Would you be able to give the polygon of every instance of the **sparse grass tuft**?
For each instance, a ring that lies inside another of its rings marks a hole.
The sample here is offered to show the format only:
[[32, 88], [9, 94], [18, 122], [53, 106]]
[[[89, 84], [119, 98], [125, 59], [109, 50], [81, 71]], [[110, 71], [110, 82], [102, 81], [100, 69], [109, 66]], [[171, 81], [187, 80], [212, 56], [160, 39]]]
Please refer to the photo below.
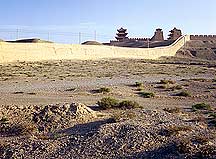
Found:
[[143, 88], [139, 87], [141, 88], [137, 88], [136, 91], [143, 91]]
[[118, 104], [118, 108], [124, 109], [128, 109], [141, 108], [141, 107], [137, 102], [133, 101], [132, 101], [127, 100], [123, 101]]
[[118, 100], [115, 99], [111, 97], [105, 97], [107, 98], [103, 98], [99, 101], [97, 103], [99, 106], [100, 107], [103, 109], [107, 109], [116, 108], [118, 104]]
[[210, 138], [209, 140], [209, 137], [202, 135], [198, 135], [200, 136], [195, 136], [194, 140], [199, 143], [203, 144], [209, 142]]
[[36, 93], [32, 92], [26, 94], [30, 95], [36, 95]]
[[164, 108], [163, 110], [170, 113], [180, 113], [181, 111], [181, 109], [177, 107], [173, 108]]
[[9, 121], [8, 118], [4, 117], [2, 117], [0, 121], [0, 124], [4, 124], [8, 122]]
[[168, 88], [167, 84], [163, 84], [163, 85], [156, 86], [156, 88], [161, 89], [167, 89]]
[[193, 104], [192, 109], [193, 111], [202, 110], [211, 110], [211, 106], [209, 104], [203, 103], [199, 103], [194, 105]]
[[110, 97], [105, 97], [107, 98], [103, 98], [99, 101], [96, 103], [103, 109], [114, 109], [112, 108], [117, 109], [130, 109], [141, 108], [141, 107], [138, 103], [134, 101], [126, 100], [119, 102], [119, 101], [115, 99]]
[[13, 94], [24, 94], [24, 92], [20, 91], [16, 91], [18, 92], [13, 92]]
[[169, 88], [174, 91], [175, 90], [180, 90], [184, 88], [180, 85], [176, 85], [172, 87]]
[[159, 83], [162, 84], [175, 84], [176, 82], [172, 80], [168, 80], [164, 79], [162, 81], [161, 79]]
[[96, 92], [101, 93], [107, 93], [111, 92], [111, 89], [106, 87], [103, 87], [97, 90], [96, 91]]
[[152, 92], [141, 92], [139, 93], [141, 97], [146, 98], [151, 98], [155, 97], [155, 94]]
[[69, 88], [64, 91], [68, 92], [72, 92], [76, 90], [76, 88]]
[[36, 135], [37, 139], [44, 140], [49, 140], [50, 138], [50, 136], [46, 134], [38, 134]]
[[216, 119], [216, 113], [211, 113], [209, 116], [215, 119]]
[[180, 92], [174, 95], [176, 96], [189, 97], [191, 97], [191, 93], [187, 91], [184, 91]]
[[143, 83], [139, 82], [135, 82], [135, 85], [133, 86], [138, 87], [142, 87], [143, 85]]
[[179, 132], [186, 131], [190, 131], [193, 129], [189, 126], [181, 125], [183, 126], [169, 126], [165, 131], [165, 135], [168, 136], [173, 136], [174, 134], [174, 136], [179, 134]]
[[130, 110], [130, 111], [121, 112], [115, 113], [114, 113], [112, 118], [113, 118], [115, 122], [122, 122], [120, 121], [128, 120], [136, 118], [136, 113], [134, 113], [134, 112]]
[[184, 154], [185, 153], [189, 153], [191, 148], [190, 145], [191, 143], [190, 139], [185, 138], [175, 143], [176, 145], [176, 147], [178, 151], [179, 152]]
[[23, 123], [12, 123], [14, 124], [8, 123], [0, 123], [0, 136], [15, 136], [26, 135], [30, 134], [36, 130], [35, 126], [29, 123], [28, 124], [26, 123], [27, 124]]

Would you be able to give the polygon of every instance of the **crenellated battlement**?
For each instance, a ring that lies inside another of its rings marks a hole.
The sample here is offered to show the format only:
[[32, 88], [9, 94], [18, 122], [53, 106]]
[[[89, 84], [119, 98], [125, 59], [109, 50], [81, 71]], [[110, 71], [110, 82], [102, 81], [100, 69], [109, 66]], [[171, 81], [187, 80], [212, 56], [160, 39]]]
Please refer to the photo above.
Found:
[[151, 39], [147, 38], [129, 38], [129, 40], [138, 41], [147, 41]]
[[193, 40], [208, 40], [206, 41], [211, 40], [216, 40], [216, 35], [190, 35], [190, 39]]

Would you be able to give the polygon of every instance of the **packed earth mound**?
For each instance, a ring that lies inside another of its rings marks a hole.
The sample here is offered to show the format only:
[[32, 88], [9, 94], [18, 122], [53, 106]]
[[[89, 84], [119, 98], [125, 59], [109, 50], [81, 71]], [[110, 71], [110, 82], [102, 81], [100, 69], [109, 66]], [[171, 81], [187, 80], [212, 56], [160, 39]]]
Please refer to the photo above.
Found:
[[72, 120], [81, 119], [87, 121], [92, 118], [96, 117], [96, 113], [92, 110], [86, 106], [82, 104], [76, 103], [71, 103], [73, 104], [55, 105], [49, 105], [33, 113], [33, 120], [38, 126], [39, 131], [51, 132], [52, 131], [64, 128], [65, 126], [69, 127], [74, 121]]
[[208, 60], [216, 60], [216, 41], [206, 41], [192, 40], [188, 42], [187, 41], [185, 46], [177, 52], [177, 56], [183, 57], [198, 58]]
[[87, 42], [83, 42], [82, 45], [103, 45], [103, 44], [96, 41], [85, 41]]
[[[55, 131], [51, 129], [46, 133], [42, 133], [34, 132], [32, 127], [26, 125], [16, 124], [5, 117], [4, 119], [1, 119], [1, 131], [0, 154], [0, 158], [22, 158], [28, 156], [28, 158], [101, 158], [101, 159], [108, 158], [155, 158], [159, 159], [174, 158], [215, 158], [216, 150], [216, 136], [214, 126], [208, 125], [208, 121], [205, 119], [206, 113], [200, 112], [187, 112], [181, 109], [150, 110], [141, 108], [131, 109], [119, 109], [101, 110], [98, 112], [113, 114], [111, 118], [103, 118], [86, 121], [78, 122], [78, 119], [74, 120], [70, 127], [63, 125], [71, 122], [69, 116], [74, 119], [77, 114], [85, 114], [89, 112], [94, 113], [89, 108], [86, 112], [81, 105], [83, 111], [71, 111], [71, 106], [56, 106], [46, 106], [38, 111], [38, 114], [33, 113], [33, 122], [35, 114], [39, 119], [36, 125], [43, 123], [46, 127], [55, 126], [60, 131]], [[58, 116], [56, 122], [51, 121], [54, 114]], [[11, 131], [11, 135], [5, 136], [4, 132]], [[79, 106], [74, 109], [74, 104], [72, 104], [72, 110], [78, 110]], [[28, 112], [24, 115], [29, 118]], [[29, 110], [28, 107], [21, 110]], [[30, 112], [36, 112], [34, 110]], [[11, 113], [15, 115], [16, 113]]]
[[23, 39], [12, 41], [8, 41], [6, 42], [17, 43], [53, 43], [53, 42], [39, 39], [35, 38], [31, 39]]
[[[86, 121], [84, 122], [90, 121], [95, 118], [97, 117], [97, 115], [94, 111], [83, 104], [77, 103], [74, 103], [70, 104], [60, 104], [41, 106], [9, 106], [11, 107], [6, 106], [2, 106], [0, 110], [0, 116], [2, 121], [8, 123], [19, 126], [24, 124], [33, 127], [36, 133], [49, 133], [64, 129], [68, 127], [73, 126], [79, 122], [80, 121]], [[2, 135], [1, 132], [0, 135]]]

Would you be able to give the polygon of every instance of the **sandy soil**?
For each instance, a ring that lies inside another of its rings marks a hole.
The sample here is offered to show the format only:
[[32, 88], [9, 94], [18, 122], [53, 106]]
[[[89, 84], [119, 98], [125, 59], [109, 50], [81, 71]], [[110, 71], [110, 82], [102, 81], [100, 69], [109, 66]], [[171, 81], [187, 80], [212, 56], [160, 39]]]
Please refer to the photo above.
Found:
[[[176, 64], [176, 60], [171, 59], [166, 61], [134, 60], [130, 60], [112, 59], [114, 60], [92, 61], [51, 61], [27, 63], [14, 63], [2, 65], [0, 71], [0, 104], [8, 105], [9, 104], [40, 104], [61, 103], [74, 101], [83, 103], [89, 105], [94, 105], [97, 100], [105, 96], [111, 96], [122, 99], [132, 99], [137, 101], [142, 105], [148, 107], [157, 108], [173, 106], [184, 107], [191, 106], [192, 103], [204, 101], [214, 104], [216, 89], [215, 83], [211, 80], [215, 78], [216, 71], [212, 61], [212, 68], [209, 63], [199, 62], [190, 65], [189, 62]], [[153, 99], [144, 99], [137, 94], [136, 88], [132, 87], [135, 82], [144, 82], [143, 91], [154, 92], [157, 96]], [[177, 83], [173, 84], [168, 84], [166, 89], [156, 88], [161, 84], [157, 84], [163, 79], [168, 79]], [[182, 90], [186, 90], [192, 93], [192, 97], [175, 97], [174, 94]], [[111, 92], [107, 94], [99, 93], [92, 93], [92, 90], [101, 88], [102, 87], [107, 87], [111, 88]], [[183, 89], [177, 90], [170, 90], [168, 87], [176, 86], [174, 85], [181, 85]]]
[[[0, 158], [102, 158], [100, 159], [109, 158], [155, 158], [159, 159], [170, 158], [195, 158], [199, 157], [206, 158], [214, 158], [216, 153], [215, 115], [216, 107], [216, 62], [174, 58], [165, 58], [160, 60], [145, 60], [115, 59], [95, 61], [53, 61], [31, 62], [21, 62], [5, 64], [0, 65]], [[117, 109], [103, 110], [99, 109], [96, 103], [104, 97], [112, 97], [121, 101], [126, 100], [136, 101], [142, 108], [127, 110]], [[96, 116], [89, 118], [88, 113], [84, 114], [84, 118], [78, 118], [74, 112], [73, 103], [81, 103], [90, 107], [84, 111], [80, 109], [79, 113], [85, 113], [92, 108], [92, 113]], [[211, 105], [211, 110], [192, 112], [191, 106], [198, 103], [203, 103]], [[143, 92], [149, 92], [156, 95], [151, 98], [144, 98], [139, 94]], [[97, 90], [105, 87], [111, 90], [107, 93], [98, 93]], [[169, 112], [169, 109], [164, 110], [164, 108], [169, 108], [178, 112]], [[188, 93], [183, 96], [177, 95], [182, 92]], [[137, 81], [141, 86], [135, 86]]]

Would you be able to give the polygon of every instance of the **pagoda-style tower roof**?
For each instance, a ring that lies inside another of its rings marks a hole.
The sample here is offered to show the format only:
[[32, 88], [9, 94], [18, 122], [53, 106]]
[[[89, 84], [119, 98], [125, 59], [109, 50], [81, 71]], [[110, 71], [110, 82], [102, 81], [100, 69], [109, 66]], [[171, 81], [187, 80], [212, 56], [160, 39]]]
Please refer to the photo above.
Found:
[[120, 36], [124, 36], [124, 37], [128, 35], [128, 33], [118, 33], [115, 35], [122, 37]]
[[122, 26], [121, 28], [116, 30], [119, 32], [115, 35], [117, 35], [115, 38], [119, 41], [125, 41], [123, 40], [128, 39], [127, 35], [128, 35], [127, 31], [126, 33], [127, 29], [124, 29]]
[[126, 32], [127, 30], [128, 29], [124, 29], [122, 26], [121, 28], [116, 30], [119, 32]]

